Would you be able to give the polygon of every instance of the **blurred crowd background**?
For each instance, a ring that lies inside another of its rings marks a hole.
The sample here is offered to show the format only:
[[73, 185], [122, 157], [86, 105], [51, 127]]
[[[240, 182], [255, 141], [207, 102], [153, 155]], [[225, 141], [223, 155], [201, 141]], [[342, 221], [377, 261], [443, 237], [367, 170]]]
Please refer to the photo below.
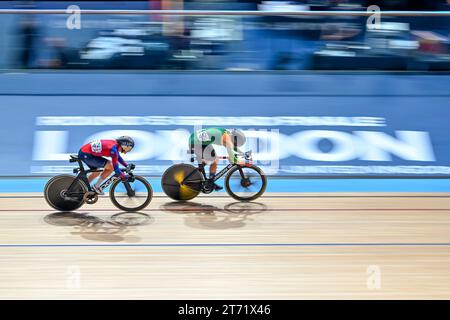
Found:
[[393, 17], [381, 16], [381, 24], [375, 29], [367, 28], [367, 17], [346, 15], [328, 16], [289, 16], [277, 15], [276, 11], [349, 11], [365, 11], [369, 5], [377, 5], [383, 10], [412, 10], [443, 11], [450, 10], [450, 0], [388, 0], [380, 1], [346, 0], [264, 1], [240, 0], [156, 0], [150, 1], [92, 1], [88, 2], [42, 1], [1, 1], [0, 9], [65, 9], [70, 5], [78, 5], [81, 9], [186, 10], [230, 10], [273, 11], [273, 16], [181, 16], [112, 14], [104, 15], [82, 14], [80, 29], [67, 29], [67, 14], [0, 14], [0, 69], [145, 69], [174, 70], [385, 70], [438, 71], [450, 69], [450, 17], [410, 16]]

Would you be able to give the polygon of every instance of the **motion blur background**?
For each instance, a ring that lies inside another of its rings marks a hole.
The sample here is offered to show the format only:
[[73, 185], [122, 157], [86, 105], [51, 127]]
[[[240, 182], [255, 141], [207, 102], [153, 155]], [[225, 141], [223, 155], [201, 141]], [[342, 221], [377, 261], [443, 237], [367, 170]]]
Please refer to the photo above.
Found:
[[[450, 107], [450, 14], [448, 1], [402, 0], [368, 1], [347, 0], [273, 1], [232, 0], [162, 1], [0, 1], [0, 263], [0, 298], [76, 299], [329, 299], [450, 299], [450, 138], [449, 131]], [[243, 129], [248, 139], [243, 150], [253, 149], [254, 161], [269, 177], [264, 195], [253, 202], [237, 202], [223, 191], [184, 202], [174, 202], [161, 192], [161, 174], [174, 163], [188, 162], [188, 137], [196, 126], [217, 126]], [[73, 212], [56, 212], [46, 203], [42, 190], [51, 177], [61, 173], [74, 174], [68, 157], [88, 141], [100, 138], [115, 138], [121, 135], [133, 136], [137, 146], [123, 159], [136, 165], [136, 172], [151, 183], [155, 195], [147, 208], [138, 213], [119, 212], [106, 196]], [[81, 13], [80, 26], [68, 7], [75, 5], [82, 10], [116, 10], [120, 11]], [[383, 11], [380, 22], [366, 14], [369, 5], [376, 5]], [[208, 10], [201, 13], [161, 14], [160, 10]], [[48, 9], [60, 9], [58, 15]]]
[[374, 30], [365, 28], [369, 17], [345, 15], [345, 11], [365, 11], [369, 5], [378, 5], [381, 10], [448, 10], [450, 5], [444, 0], [426, 0], [367, 1], [349, 0], [269, 1], [162, 0], [158, 1], [70, 1], [1, 1], [0, 9], [65, 9], [74, 4], [82, 9], [141, 10], [189, 10], [278, 11], [342, 11], [341, 15], [325, 16], [225, 16], [221, 15], [187, 16], [109, 14], [105, 15], [83, 15], [81, 30], [70, 30], [66, 27], [67, 15], [54, 15], [6, 14], [1, 16], [0, 27], [0, 41], [2, 48], [0, 59], [0, 68], [100, 69], [219, 70], [428, 70], [449, 70], [448, 52], [448, 36], [450, 21], [449, 17], [435, 16], [383, 17], [381, 27]]
[[[211, 14], [195, 15], [132, 14], [81, 14], [80, 28], [67, 28], [68, 14], [27, 14], [3, 12], [0, 17], [0, 102], [3, 117], [2, 136], [16, 137], [1, 144], [8, 155], [0, 157], [0, 176], [47, 176], [71, 171], [67, 157], [89, 139], [129, 134], [137, 139], [137, 148], [127, 159], [137, 163], [141, 174], [158, 176], [173, 162], [186, 161], [187, 137], [195, 125], [244, 128], [249, 138], [246, 148], [254, 150], [255, 158], [269, 175], [318, 176], [448, 176], [450, 153], [448, 134], [449, 105], [450, 29], [449, 3], [445, 1], [359, 1], [355, 0], [265, 1], [160, 1], [2, 1], [0, 9], [65, 9], [74, 4], [82, 10], [209, 10]], [[377, 5], [382, 10], [423, 11], [415, 14], [381, 15], [381, 22], [374, 28], [368, 27], [369, 16], [346, 14], [347, 10], [365, 12], [370, 5]], [[214, 14], [215, 10], [264, 12], [268, 15]], [[276, 12], [292, 12], [317, 12], [317, 15], [285, 15]], [[320, 14], [321, 11], [335, 11], [333, 15]]]

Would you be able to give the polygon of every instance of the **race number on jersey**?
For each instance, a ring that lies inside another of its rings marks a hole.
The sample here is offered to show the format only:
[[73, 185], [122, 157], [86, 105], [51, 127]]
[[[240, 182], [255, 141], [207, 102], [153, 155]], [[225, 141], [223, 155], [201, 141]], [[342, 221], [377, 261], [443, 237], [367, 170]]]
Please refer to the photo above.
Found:
[[102, 145], [100, 140], [96, 140], [90, 143], [92, 152], [97, 153], [101, 153], [102, 151]]
[[197, 132], [197, 136], [198, 140], [203, 142], [204, 141], [210, 141], [211, 139], [207, 131], [206, 130], [202, 130]]

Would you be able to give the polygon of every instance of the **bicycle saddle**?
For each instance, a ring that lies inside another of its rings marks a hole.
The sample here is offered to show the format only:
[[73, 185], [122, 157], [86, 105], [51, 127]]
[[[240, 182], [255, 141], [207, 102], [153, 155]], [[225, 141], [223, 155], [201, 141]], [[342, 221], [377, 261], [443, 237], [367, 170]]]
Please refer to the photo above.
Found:
[[72, 162], [75, 162], [79, 160], [78, 155], [70, 155], [70, 160], [68, 161]]

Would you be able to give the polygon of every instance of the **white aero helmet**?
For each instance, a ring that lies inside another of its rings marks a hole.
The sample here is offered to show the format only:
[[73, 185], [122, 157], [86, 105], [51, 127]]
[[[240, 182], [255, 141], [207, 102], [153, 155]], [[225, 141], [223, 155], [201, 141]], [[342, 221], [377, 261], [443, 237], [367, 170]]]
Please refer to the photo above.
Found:
[[246, 137], [243, 131], [238, 129], [232, 129], [228, 131], [231, 137], [233, 143], [235, 147], [240, 147], [244, 145], [246, 141]]

